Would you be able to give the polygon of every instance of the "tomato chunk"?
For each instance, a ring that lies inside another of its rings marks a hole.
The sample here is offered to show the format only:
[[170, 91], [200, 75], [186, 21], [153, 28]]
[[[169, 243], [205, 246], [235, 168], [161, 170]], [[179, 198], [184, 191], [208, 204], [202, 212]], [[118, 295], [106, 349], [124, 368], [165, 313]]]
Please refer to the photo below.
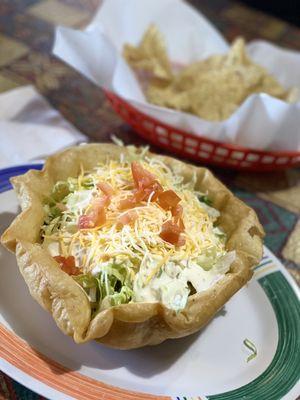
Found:
[[154, 175], [141, 166], [141, 164], [137, 162], [132, 162], [131, 165], [132, 174], [135, 188], [130, 196], [123, 200], [119, 204], [119, 209], [124, 210], [122, 209], [133, 208], [139, 204], [144, 201], [148, 201], [148, 200], [151, 195], [151, 201], [156, 201], [159, 195], [163, 190], [162, 186], [157, 181]]
[[185, 244], [185, 238], [181, 235], [182, 231], [182, 230], [175, 222], [171, 221], [166, 221], [162, 226], [162, 231], [161, 229], [160, 237], [165, 241], [176, 246], [181, 246]]
[[103, 225], [106, 221], [106, 216], [105, 207], [107, 207], [110, 203], [110, 197], [108, 196], [102, 196], [94, 199], [90, 208], [87, 213], [79, 217], [79, 220], [78, 225], [79, 229], [90, 229], [99, 226]]
[[171, 208], [172, 215], [175, 217], [175, 220], [181, 218], [183, 213], [183, 207], [179, 204], [175, 205], [177, 206]]
[[138, 162], [132, 162], [131, 166], [132, 174], [134, 182], [136, 189], [134, 196], [137, 203], [148, 200], [152, 193], [152, 201], [156, 201], [160, 192], [163, 192], [163, 188], [156, 179], [154, 175], [141, 166]]
[[61, 256], [55, 256], [54, 259], [58, 262], [60, 266], [63, 271], [70, 275], [76, 275], [81, 274], [81, 270], [75, 266], [75, 258], [72, 256], [65, 257]]
[[136, 200], [134, 196], [135, 195], [132, 195], [120, 201], [118, 206], [120, 210], [124, 210], [130, 208], [132, 208], [136, 206]]
[[78, 225], [79, 229], [89, 229], [94, 227], [95, 226], [94, 223], [92, 216], [88, 215], [81, 215], [79, 218]]
[[172, 208], [171, 211], [174, 218], [175, 223], [177, 223], [180, 228], [183, 232], [185, 228], [182, 218], [183, 212], [183, 207], [179, 204], [177, 204], [177, 206]]
[[138, 217], [138, 213], [134, 210], [130, 210], [120, 216], [119, 217], [117, 222], [122, 226], [129, 224], [135, 221]]
[[179, 196], [172, 190], [167, 190], [158, 194], [158, 200], [157, 198], [158, 203], [163, 209], [168, 210], [175, 208], [181, 200]]
[[185, 226], [183, 222], [182, 218], [179, 218], [176, 222], [181, 230], [182, 230], [183, 233], [185, 229]]
[[160, 192], [161, 188], [160, 184], [156, 182], [151, 186], [146, 188], [135, 190], [134, 189], [133, 194], [124, 199], [120, 201], [119, 205], [119, 209], [122, 210], [130, 208], [133, 208], [139, 204], [144, 201], [148, 201], [149, 197], [152, 196], [150, 201], [156, 201], [157, 197]]
[[95, 207], [88, 216], [91, 217], [94, 225], [93, 227], [95, 227], [103, 225], [106, 221], [106, 213], [104, 207]]
[[152, 186], [147, 189], [149, 193], [148, 199], [150, 195], [150, 194], [154, 192], [154, 194], [151, 199], [152, 202], [157, 201], [158, 198], [161, 192], [162, 194], [163, 190], [163, 189], [161, 185], [157, 182], [155, 182]]
[[114, 190], [110, 184], [102, 181], [97, 184], [97, 188], [101, 190], [106, 196], [110, 197], [114, 194]]
[[179, 236], [176, 246], [177, 245], [179, 247], [184, 245], [186, 241], [184, 236], [182, 235]]
[[106, 195], [100, 197], [96, 197], [92, 202], [92, 205], [91, 210], [97, 209], [109, 206], [111, 200], [110, 196]]
[[150, 186], [157, 182], [153, 174], [148, 171], [144, 168], [143, 168], [141, 164], [137, 162], [132, 162], [131, 165], [131, 169], [134, 182], [137, 189], [142, 189]]

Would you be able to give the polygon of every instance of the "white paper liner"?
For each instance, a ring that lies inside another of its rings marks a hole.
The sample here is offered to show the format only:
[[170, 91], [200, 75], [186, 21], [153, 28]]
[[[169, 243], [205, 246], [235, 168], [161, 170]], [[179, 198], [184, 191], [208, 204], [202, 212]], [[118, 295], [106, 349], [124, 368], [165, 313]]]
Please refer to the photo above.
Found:
[[[115, 93], [146, 114], [162, 122], [196, 135], [200, 135], [219, 141], [257, 149], [300, 151], [300, 101], [294, 104], [290, 104], [266, 94], [256, 94], [249, 96], [237, 110], [226, 120], [219, 122], [207, 121], [187, 113], [156, 106], [147, 102], [134, 74], [122, 57], [122, 50], [125, 43], [138, 44], [143, 34], [151, 23], [156, 24], [164, 36], [171, 60], [176, 63], [185, 64], [208, 57], [213, 54], [226, 52], [229, 46], [217, 30], [198, 12], [181, 0], [104, 0], [101, 7], [91, 23], [84, 32], [62, 27], [57, 28], [53, 52], [97, 85]], [[294, 86], [300, 88], [300, 53], [280, 48], [264, 41], [257, 41], [247, 44], [247, 50], [252, 59], [265, 67], [287, 88]]]

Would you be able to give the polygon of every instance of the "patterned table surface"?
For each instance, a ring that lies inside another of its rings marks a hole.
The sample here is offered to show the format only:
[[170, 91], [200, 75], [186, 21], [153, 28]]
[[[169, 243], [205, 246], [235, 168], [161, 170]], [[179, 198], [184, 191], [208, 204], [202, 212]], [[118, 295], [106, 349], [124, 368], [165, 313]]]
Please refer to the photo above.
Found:
[[[108, 141], [113, 131], [127, 143], [143, 143], [133, 131], [117, 117], [106, 100], [101, 90], [86, 80], [73, 70], [51, 56], [54, 26], [59, 24], [79, 28], [84, 27], [91, 18], [99, 4], [99, 0], [0, 0], [0, 92], [28, 84], [33, 84], [63, 116], [94, 141]], [[256, 210], [267, 233], [265, 243], [281, 260], [300, 285], [300, 169], [286, 172], [257, 174], [226, 171], [214, 168], [214, 172], [242, 199]], [[260, 38], [291, 48], [300, 50], [300, 29], [291, 26], [282, 21], [253, 10], [230, 0], [189, 0], [197, 7], [213, 22], [229, 41], [241, 34], [248, 40]], [[43, 399], [30, 391], [0, 372], [0, 399]]]

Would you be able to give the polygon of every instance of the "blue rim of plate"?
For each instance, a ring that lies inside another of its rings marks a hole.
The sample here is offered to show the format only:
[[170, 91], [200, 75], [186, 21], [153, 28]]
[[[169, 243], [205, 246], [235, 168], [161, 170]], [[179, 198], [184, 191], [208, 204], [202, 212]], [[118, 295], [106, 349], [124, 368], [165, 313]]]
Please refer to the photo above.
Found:
[[15, 177], [13, 176], [21, 175], [25, 173], [30, 169], [42, 170], [43, 164], [39, 163], [36, 164], [29, 164], [17, 166], [10, 167], [2, 169], [0, 169], [0, 193], [7, 191], [12, 189], [12, 186], [10, 182], [10, 178]]
[[[300, 302], [299, 298], [286, 277], [281, 270], [274, 268], [273, 261], [270, 256], [265, 255], [260, 263], [255, 269], [254, 277], [255, 277], [267, 296], [271, 304], [275, 314], [278, 327], [278, 342], [275, 354], [270, 364], [264, 372], [251, 382], [239, 388], [223, 393], [203, 396], [198, 398], [206, 398], [210, 400], [280, 400], [300, 381]], [[39, 163], [37, 164], [29, 164], [0, 169], [0, 193], [11, 190], [12, 186], [9, 178], [26, 173], [30, 169], [42, 170], [43, 164]], [[178, 400], [187, 400], [192, 398], [190, 396], [174, 397]], [[256, 277], [261, 274], [265, 275], [260, 278]]]

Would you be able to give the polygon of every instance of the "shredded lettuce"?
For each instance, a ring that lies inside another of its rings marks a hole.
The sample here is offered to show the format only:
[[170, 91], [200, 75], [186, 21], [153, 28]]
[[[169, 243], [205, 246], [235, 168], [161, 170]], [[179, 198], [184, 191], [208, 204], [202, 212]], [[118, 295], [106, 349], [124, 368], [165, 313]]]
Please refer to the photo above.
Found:
[[141, 147], [143, 148], [139, 149], [132, 145], [128, 145], [127, 148], [128, 154], [126, 155], [126, 159], [128, 162], [139, 161], [144, 159], [146, 155], [149, 150], [149, 146]]
[[216, 248], [212, 247], [205, 250], [205, 251], [196, 258], [196, 262], [200, 267], [206, 271], [208, 271], [213, 268], [214, 265], [218, 256], [218, 252], [217, 252]]
[[83, 208], [89, 204], [92, 193], [92, 189], [96, 186], [93, 177], [89, 176], [82, 176], [80, 182], [80, 188], [79, 185], [78, 178], [68, 178], [67, 181], [58, 181], [53, 187], [51, 194], [44, 199], [44, 210], [45, 214], [44, 225], [42, 226], [41, 233], [42, 236], [49, 236], [59, 231], [64, 226], [68, 232], [73, 232], [76, 230], [77, 218], [76, 212], [81, 203]]
[[95, 302], [91, 303], [94, 314], [95, 313], [100, 310], [121, 304], [127, 303], [132, 299], [133, 293], [129, 276], [128, 271], [123, 265], [113, 262], [110, 264], [104, 263], [99, 265], [100, 271], [80, 275], [73, 277], [76, 281], [85, 291], [90, 299], [90, 295], [91, 289], [96, 289]]
[[90, 203], [92, 198], [92, 195], [93, 191], [91, 190], [86, 189], [84, 190], [76, 190], [76, 191], [69, 194], [64, 200], [64, 202], [69, 212], [77, 214], [76, 213], [77, 211], [82, 210], [87, 207]]
[[41, 230], [42, 235], [50, 235], [56, 232], [60, 229], [62, 216], [63, 216], [63, 202], [70, 192], [70, 189], [68, 183], [63, 181], [58, 181], [53, 187], [52, 191], [50, 195], [44, 198], [44, 207], [43, 205], [45, 215], [44, 224]]
[[48, 236], [46, 235], [51, 235], [57, 232], [59, 232], [58, 231], [60, 227], [60, 222], [61, 220], [60, 216], [59, 216], [48, 221], [50, 222], [48, 224], [45, 220], [45, 224], [42, 227], [42, 234]]
[[51, 196], [55, 202], [59, 202], [63, 200], [70, 192], [71, 191], [69, 186], [67, 182], [65, 181], [58, 181], [53, 187]]
[[227, 236], [225, 232], [219, 227], [218, 226], [214, 226], [213, 231], [214, 233], [220, 240], [225, 241], [226, 241]]
[[122, 304], [128, 303], [132, 298], [133, 294], [133, 290], [127, 286], [122, 286], [120, 292], [115, 292], [115, 293], [104, 298], [100, 308], [103, 310], [112, 306], [116, 306]]
[[112, 142], [118, 146], [123, 147], [124, 147], [124, 142], [119, 138], [115, 135], [113, 134], [112, 133], [110, 137], [112, 141]]
[[98, 286], [98, 283], [97, 278], [90, 274], [81, 274], [83, 275], [74, 276], [74, 279], [86, 290], [93, 288]]
[[236, 252], [234, 251], [229, 251], [221, 257], [218, 260], [214, 266], [214, 268], [219, 274], [223, 274], [227, 273], [230, 268], [231, 265], [234, 261], [236, 257]]
[[253, 359], [257, 356], [257, 349], [254, 343], [249, 340], [250, 339], [246, 339], [248, 338], [244, 339], [243, 343], [252, 353], [247, 358], [247, 362], [251, 361]]
[[60, 227], [60, 224], [62, 216], [62, 208], [59, 207], [59, 203], [55, 202], [52, 198], [49, 198], [45, 201], [47, 201], [44, 205], [44, 211], [45, 215], [44, 224], [42, 227], [42, 235], [50, 235], [58, 231]]
[[211, 207], [213, 203], [211, 199], [206, 195], [199, 195], [198, 198], [200, 202], [205, 203], [207, 206]]
[[[95, 187], [95, 182], [93, 176], [82, 176], [80, 180], [80, 184], [83, 189], [91, 189]], [[74, 192], [80, 189], [79, 182], [78, 178], [68, 178], [67, 183], [70, 192]]]
[[[208, 236], [210, 240], [200, 251], [179, 259], [171, 255], [169, 261], [162, 259], [161, 255], [149, 259], [147, 254], [152, 252], [151, 227], [146, 237], [141, 240], [142, 245], [134, 245], [132, 237], [138, 242], [144, 225], [127, 226], [120, 229], [103, 227], [103, 232], [80, 232], [78, 225], [79, 218], [87, 212], [98, 192], [96, 185], [99, 179], [111, 181], [122, 190], [128, 186], [128, 165], [122, 165], [117, 177], [113, 174], [114, 163], [108, 164], [109, 176], [100, 164], [94, 171], [84, 172], [83, 167], [78, 177], [70, 177], [63, 181], [59, 181], [54, 185], [50, 195], [45, 198], [44, 205], [45, 217], [41, 232], [45, 246], [53, 256], [57, 254], [72, 255], [84, 273], [73, 277], [86, 293], [91, 305], [93, 316], [98, 312], [107, 308], [132, 301], [160, 301], [168, 307], [177, 311], [185, 307], [192, 286], [197, 291], [204, 290], [223, 274], [227, 273], [235, 257], [234, 252], [225, 253], [226, 234], [216, 225], [220, 212], [214, 208], [212, 200], [204, 193], [194, 190], [197, 179], [196, 173], [186, 184], [178, 171], [172, 171], [161, 161], [147, 157], [148, 147], [139, 150], [132, 146], [127, 147], [126, 164], [138, 159], [148, 163], [152, 169], [156, 168], [172, 182], [173, 186], [183, 193], [182, 200], [186, 202], [191, 197], [191, 209], [187, 206], [187, 215], [198, 209], [201, 216], [207, 212], [209, 218], [205, 217], [208, 222], [204, 227], [204, 231], [199, 232], [200, 238]], [[98, 258], [98, 254], [110, 254], [107, 262], [102, 262], [102, 256]], [[113, 201], [107, 213], [115, 212]], [[120, 158], [121, 165], [125, 157], [123, 153]], [[125, 248], [125, 252], [118, 254], [120, 248]], [[107, 242], [113, 246], [103, 246]], [[186, 190], [193, 191], [191, 196]], [[97, 240], [103, 236], [104, 240]], [[198, 229], [193, 234], [197, 235]]]
[[174, 279], [167, 284], [162, 286], [160, 289], [162, 302], [169, 308], [174, 309], [172, 310], [178, 311], [182, 310], [185, 306], [187, 302], [190, 290], [187, 284], [178, 284], [178, 280]]
[[[138, 160], [141, 160], [145, 158], [145, 156], [149, 150], [149, 146], [145, 146], [140, 148], [140, 149], [133, 145], [128, 145], [126, 146], [128, 153], [126, 159], [130, 162]], [[125, 147], [124, 142], [119, 138], [115, 135], [113, 133], [110, 137], [113, 143], [120, 147]]]

